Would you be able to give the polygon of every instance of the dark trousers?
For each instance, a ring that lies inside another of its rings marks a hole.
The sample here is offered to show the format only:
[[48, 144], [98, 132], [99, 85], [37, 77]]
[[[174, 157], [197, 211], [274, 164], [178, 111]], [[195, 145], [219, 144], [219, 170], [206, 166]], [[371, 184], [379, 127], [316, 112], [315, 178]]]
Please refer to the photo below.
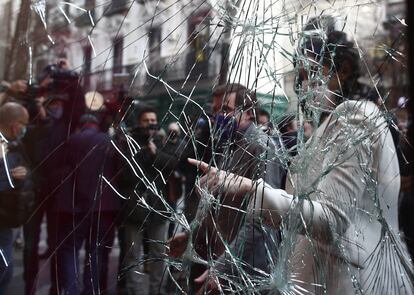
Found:
[[47, 242], [49, 250], [52, 255], [46, 258], [50, 264], [51, 294], [56, 293], [55, 279], [56, 277], [56, 264], [54, 252], [56, 249], [56, 214], [50, 210], [49, 205], [46, 203], [38, 207], [30, 219], [23, 227], [24, 239], [23, 259], [24, 265], [25, 295], [34, 295], [36, 291], [36, 284], [39, 273], [39, 257], [38, 255], [40, 238], [42, 221], [45, 214], [47, 219]]
[[12, 278], [13, 272], [13, 234], [12, 229], [8, 228], [0, 229], [0, 295], [4, 295]]
[[[106, 290], [107, 286], [108, 264], [108, 260], [114, 238], [114, 212], [101, 212], [81, 213], [73, 214], [60, 212], [58, 215], [58, 222], [57, 257], [56, 261], [57, 265], [57, 285], [59, 290], [63, 290], [63, 294], [67, 295], [88, 294], [100, 294]], [[79, 279], [80, 275], [79, 260], [79, 251], [84, 243], [85, 249], [85, 261], [83, 277], [83, 285]]]

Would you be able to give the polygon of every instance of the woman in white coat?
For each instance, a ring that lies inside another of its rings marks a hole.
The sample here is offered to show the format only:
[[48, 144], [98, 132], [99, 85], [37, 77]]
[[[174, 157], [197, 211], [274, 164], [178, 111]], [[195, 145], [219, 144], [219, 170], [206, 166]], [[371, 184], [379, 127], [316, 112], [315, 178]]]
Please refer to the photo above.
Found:
[[400, 182], [399, 167], [395, 148], [385, 116], [374, 103], [364, 100], [350, 100], [358, 57], [352, 50], [353, 44], [346, 41], [346, 34], [334, 32], [325, 39], [309, 37], [302, 45], [297, 64], [299, 73], [300, 95], [306, 111], [311, 114], [318, 127], [311, 138], [302, 146], [298, 146], [298, 156], [291, 162], [289, 180], [290, 188], [285, 191], [272, 188], [262, 181], [255, 181], [218, 170], [205, 163], [192, 160], [205, 174], [200, 180], [199, 190], [201, 195], [217, 190], [241, 198], [246, 197], [250, 198], [249, 214], [281, 229], [283, 239], [280, 246], [278, 260], [272, 273], [268, 274], [268, 281], [261, 284], [264, 290], [276, 290], [283, 294], [414, 294], [412, 265], [404, 245], [399, 236], [397, 207]]

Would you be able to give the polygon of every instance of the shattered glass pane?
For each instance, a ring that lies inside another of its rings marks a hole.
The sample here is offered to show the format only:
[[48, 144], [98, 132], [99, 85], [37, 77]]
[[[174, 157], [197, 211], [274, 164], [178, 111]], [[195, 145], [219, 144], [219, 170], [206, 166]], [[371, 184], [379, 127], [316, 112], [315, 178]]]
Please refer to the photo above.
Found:
[[3, 80], [0, 89], [0, 294], [414, 294], [412, 214], [412, 148], [408, 132], [412, 129], [406, 3], [399, 0], [298, 0], [180, 0], [78, 0], [56, 1], [38, 0], [2, 1], [0, 70]]

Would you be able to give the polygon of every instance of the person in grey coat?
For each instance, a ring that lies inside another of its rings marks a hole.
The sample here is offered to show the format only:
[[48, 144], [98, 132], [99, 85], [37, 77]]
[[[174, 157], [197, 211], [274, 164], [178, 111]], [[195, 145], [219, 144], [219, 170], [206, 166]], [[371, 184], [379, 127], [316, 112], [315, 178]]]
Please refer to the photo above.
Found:
[[[282, 188], [282, 179], [285, 171], [276, 156], [276, 148], [273, 142], [255, 123], [255, 114], [254, 110], [257, 104], [255, 93], [240, 84], [233, 83], [219, 86], [213, 90], [213, 106], [212, 133], [210, 142], [211, 150], [213, 151], [211, 164], [217, 168], [233, 172], [238, 175], [254, 179], [265, 178], [273, 188]], [[185, 252], [190, 250], [189, 244], [194, 243], [194, 249], [199, 256], [206, 261], [212, 261], [225, 253], [227, 248], [233, 241], [241, 229], [244, 238], [239, 237], [238, 244], [243, 245], [236, 257], [244, 262], [243, 270], [260, 275], [258, 270], [267, 271], [270, 261], [266, 249], [273, 249], [276, 253], [279, 236], [276, 230], [267, 228], [271, 234], [265, 234], [265, 230], [260, 224], [250, 220], [246, 220], [246, 216], [243, 212], [247, 204], [245, 200], [226, 198], [223, 194], [216, 209], [200, 202], [195, 220], [191, 224], [190, 232], [179, 233], [169, 241], [171, 256], [181, 257]], [[198, 278], [206, 268], [200, 264], [193, 264], [191, 268], [190, 285], [194, 284], [190, 289], [190, 293], [194, 292], [201, 287], [202, 283]], [[240, 275], [238, 270], [226, 267], [223, 263], [223, 270], [228, 274], [229, 278], [224, 284], [229, 284]], [[188, 241], [191, 235], [192, 242]]]

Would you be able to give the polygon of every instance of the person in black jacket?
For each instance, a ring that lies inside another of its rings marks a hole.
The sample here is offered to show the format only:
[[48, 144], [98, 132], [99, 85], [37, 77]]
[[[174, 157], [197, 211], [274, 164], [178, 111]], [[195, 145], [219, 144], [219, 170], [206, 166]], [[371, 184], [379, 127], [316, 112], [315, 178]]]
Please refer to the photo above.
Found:
[[8, 285], [12, 277], [13, 267], [13, 237], [12, 228], [20, 226], [24, 223], [29, 216], [31, 212], [30, 208], [33, 204], [34, 198], [27, 162], [18, 144], [25, 134], [26, 127], [29, 121], [29, 116], [27, 110], [19, 104], [13, 102], [9, 102], [0, 107], [0, 143], [1, 147], [0, 156], [0, 294], [5, 294]]
[[172, 172], [178, 161], [178, 156], [164, 152], [162, 148], [162, 141], [158, 136], [158, 121], [155, 109], [148, 106], [141, 106], [137, 118], [137, 125], [130, 133], [125, 135], [125, 141], [123, 145], [123, 155], [129, 161], [124, 163], [124, 171], [121, 178], [120, 187], [123, 195], [126, 199], [122, 206], [122, 214], [125, 218], [120, 228], [121, 254], [120, 260], [121, 268], [119, 277], [123, 278], [121, 294], [139, 294], [143, 287], [143, 277], [138, 273], [144, 241], [146, 238], [149, 260], [149, 265], [150, 294], [162, 294], [164, 290], [164, 274], [165, 264], [162, 259], [165, 255], [166, 249], [161, 242], [167, 240], [169, 212], [173, 210], [168, 202], [165, 180]]
[[[49, 93], [48, 99], [44, 101], [38, 98], [37, 109], [38, 113], [32, 118], [30, 127], [27, 135], [24, 139], [26, 150], [30, 158], [34, 177], [36, 193], [36, 210], [24, 228], [24, 263], [25, 295], [31, 295], [35, 294], [36, 288], [36, 281], [39, 276], [39, 259], [48, 259], [50, 262], [50, 273], [51, 283], [50, 290], [51, 294], [57, 294], [56, 285], [56, 266], [54, 251], [56, 248], [56, 236], [57, 232], [56, 223], [56, 215], [53, 210], [55, 204], [55, 200], [60, 197], [61, 192], [60, 187], [64, 180], [68, 175], [68, 168], [65, 164], [67, 161], [67, 151], [64, 150], [64, 145], [69, 135], [69, 124], [64, 117], [64, 106], [68, 98], [55, 93]], [[47, 224], [47, 243], [48, 249], [43, 253], [38, 256], [41, 228], [44, 216], [46, 216]]]

